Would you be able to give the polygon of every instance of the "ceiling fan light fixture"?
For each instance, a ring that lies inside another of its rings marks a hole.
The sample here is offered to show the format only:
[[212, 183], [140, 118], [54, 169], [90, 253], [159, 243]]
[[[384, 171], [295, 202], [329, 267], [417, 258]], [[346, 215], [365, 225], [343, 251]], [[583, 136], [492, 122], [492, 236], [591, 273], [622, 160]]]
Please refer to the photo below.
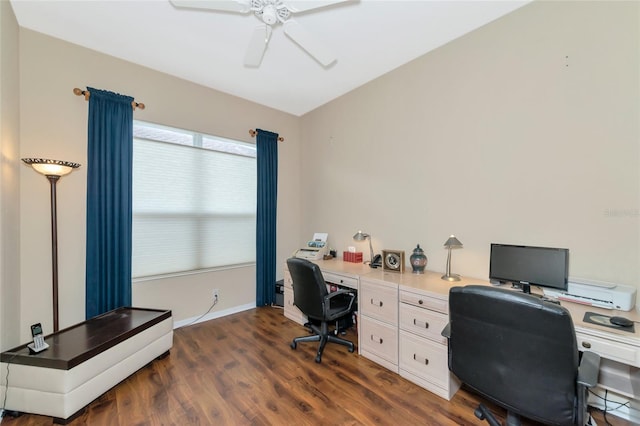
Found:
[[278, 22], [275, 9], [272, 5], [268, 5], [264, 7], [264, 9], [260, 12], [256, 12], [256, 15], [261, 14], [261, 20], [268, 25], [272, 25]]
[[285, 4], [280, 0], [252, 0], [251, 5], [251, 10], [253, 10], [256, 17], [268, 25], [273, 25], [279, 22], [284, 22], [290, 17], [291, 13]]

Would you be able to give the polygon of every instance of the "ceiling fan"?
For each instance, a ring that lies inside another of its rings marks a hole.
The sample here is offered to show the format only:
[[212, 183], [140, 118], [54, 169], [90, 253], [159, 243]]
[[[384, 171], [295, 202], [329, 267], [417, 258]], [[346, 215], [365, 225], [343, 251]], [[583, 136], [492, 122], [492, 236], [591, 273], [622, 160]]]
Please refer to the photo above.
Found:
[[169, 0], [174, 6], [179, 7], [248, 14], [252, 12], [264, 23], [255, 28], [245, 55], [244, 64], [249, 67], [258, 67], [261, 63], [272, 33], [272, 26], [282, 22], [285, 34], [289, 37], [309, 54], [325, 67], [331, 64], [336, 60], [335, 55], [301, 25], [291, 18], [293, 14], [317, 9], [331, 5], [348, 1], [348, 0], [322, 0], [315, 1], [271, 0]]

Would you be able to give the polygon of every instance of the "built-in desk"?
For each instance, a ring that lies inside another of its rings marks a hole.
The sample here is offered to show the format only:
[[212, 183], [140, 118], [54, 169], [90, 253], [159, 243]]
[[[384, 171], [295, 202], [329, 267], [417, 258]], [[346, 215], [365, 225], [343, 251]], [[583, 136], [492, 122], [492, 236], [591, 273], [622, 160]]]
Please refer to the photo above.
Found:
[[[448, 370], [446, 340], [439, 334], [448, 321], [448, 297], [451, 286], [480, 285], [492, 285], [486, 280], [461, 277], [461, 281], [449, 282], [441, 279], [442, 273], [427, 271], [423, 274], [385, 272], [379, 268], [373, 269], [363, 264], [355, 264], [335, 259], [326, 261], [316, 261], [325, 277], [331, 277], [332, 281], [341, 277], [348, 280], [349, 286], [358, 289], [359, 297], [358, 328], [358, 353], [376, 362], [446, 399], [453, 397], [459, 387], [458, 381]], [[574, 323], [579, 349], [596, 352], [605, 360], [616, 361], [602, 364], [609, 366], [619, 363], [632, 369], [640, 366], [640, 324], [636, 324], [634, 333], [582, 321], [586, 312], [593, 312], [608, 316], [622, 316], [640, 322], [640, 315], [636, 310], [628, 311], [611, 310], [562, 301], [561, 305], [570, 312]], [[640, 398], [640, 392], [631, 386], [622, 390], [623, 394], [636, 399]], [[291, 282], [285, 267], [285, 277]], [[601, 369], [601, 381], [605, 375]]]

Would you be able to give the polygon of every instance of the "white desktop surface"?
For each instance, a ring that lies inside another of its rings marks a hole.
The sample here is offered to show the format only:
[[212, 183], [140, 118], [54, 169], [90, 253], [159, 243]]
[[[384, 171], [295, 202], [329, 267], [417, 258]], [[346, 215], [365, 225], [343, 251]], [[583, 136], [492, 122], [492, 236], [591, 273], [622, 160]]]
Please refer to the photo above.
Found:
[[[426, 271], [422, 274], [414, 274], [409, 266], [403, 273], [384, 271], [380, 268], [370, 268], [367, 264], [346, 262], [339, 258], [315, 261], [320, 267], [323, 272], [332, 272], [366, 280], [398, 285], [399, 290], [421, 293], [438, 299], [447, 300], [450, 288], [455, 286], [478, 285], [492, 285], [488, 280], [475, 278], [461, 277], [460, 281], [451, 282], [441, 279], [443, 272]], [[617, 357], [612, 359], [640, 368], [640, 313], [635, 309], [628, 311], [605, 309], [562, 300], [560, 305], [566, 308], [571, 314], [576, 332], [609, 340], [637, 347], [637, 355], [635, 361], [628, 359], [624, 360]], [[621, 316], [636, 321], [635, 333], [600, 325], [588, 323], [583, 321], [586, 312], [593, 312], [606, 316]], [[532, 286], [532, 292], [542, 293], [537, 287]], [[510, 286], [505, 285], [497, 287], [510, 288]], [[581, 351], [586, 349], [580, 346]]]
[[368, 264], [348, 262], [344, 261], [340, 258], [335, 258], [330, 260], [316, 260], [312, 262], [315, 263], [321, 268], [322, 272], [332, 272], [340, 274], [344, 274], [352, 277], [357, 278], [376, 269], [368, 267]]

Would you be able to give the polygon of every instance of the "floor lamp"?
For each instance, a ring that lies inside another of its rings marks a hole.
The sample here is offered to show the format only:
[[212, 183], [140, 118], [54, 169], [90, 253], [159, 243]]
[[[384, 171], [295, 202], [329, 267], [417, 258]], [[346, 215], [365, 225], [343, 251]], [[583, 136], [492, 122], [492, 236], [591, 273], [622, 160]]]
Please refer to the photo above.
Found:
[[44, 175], [50, 181], [51, 207], [51, 225], [52, 247], [52, 280], [53, 302], [53, 331], [56, 332], [59, 330], [58, 302], [58, 267], [57, 244], [57, 217], [56, 184], [59, 178], [69, 173], [74, 169], [79, 167], [80, 164], [71, 162], [56, 160], [33, 158], [22, 158], [23, 162], [30, 165], [38, 172]]

